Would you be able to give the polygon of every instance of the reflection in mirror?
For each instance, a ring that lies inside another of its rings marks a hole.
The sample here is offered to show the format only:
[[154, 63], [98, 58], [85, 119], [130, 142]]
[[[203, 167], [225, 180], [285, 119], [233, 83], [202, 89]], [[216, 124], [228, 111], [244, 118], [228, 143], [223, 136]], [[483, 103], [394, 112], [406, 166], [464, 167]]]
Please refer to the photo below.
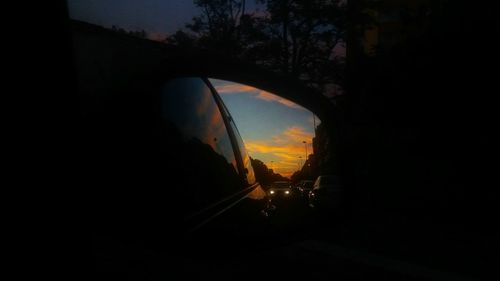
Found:
[[299, 105], [284, 98], [254, 87], [223, 80], [209, 79], [221, 97], [232, 117], [231, 125], [237, 124], [241, 150], [244, 158], [245, 167], [252, 166], [253, 177], [266, 188], [274, 181], [291, 179], [295, 182], [302, 180], [314, 180], [321, 166], [325, 161], [324, 156], [328, 154], [323, 152], [326, 141], [326, 135], [323, 131], [320, 120], [311, 112]]
[[182, 195], [185, 200], [185, 214], [193, 213], [243, 189], [237, 167], [236, 160], [231, 141], [218, 106], [210, 89], [201, 78], [178, 78], [169, 81], [163, 86], [161, 97], [162, 135], [162, 150], [165, 160], [175, 163], [175, 173], [169, 173], [179, 176], [184, 185], [180, 187]]

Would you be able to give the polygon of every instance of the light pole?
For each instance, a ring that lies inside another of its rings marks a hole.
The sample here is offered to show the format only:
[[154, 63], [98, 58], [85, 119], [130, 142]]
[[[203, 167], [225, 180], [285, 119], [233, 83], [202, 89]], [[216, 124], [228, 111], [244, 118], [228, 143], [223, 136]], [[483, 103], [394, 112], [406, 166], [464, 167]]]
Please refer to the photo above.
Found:
[[305, 160], [306, 162], [308, 158], [307, 149], [307, 142], [305, 141], [302, 142], [305, 144]]
[[305, 144], [305, 153], [306, 153], [304, 165], [304, 170], [307, 175], [309, 173], [309, 169], [310, 168], [306, 167], [306, 164], [308, 160], [307, 146], [307, 142], [305, 141], [302, 142]]
[[314, 131], [313, 129], [314, 133], [314, 136], [316, 136], [316, 124], [315, 119], [315, 115], [313, 112], [313, 127]]

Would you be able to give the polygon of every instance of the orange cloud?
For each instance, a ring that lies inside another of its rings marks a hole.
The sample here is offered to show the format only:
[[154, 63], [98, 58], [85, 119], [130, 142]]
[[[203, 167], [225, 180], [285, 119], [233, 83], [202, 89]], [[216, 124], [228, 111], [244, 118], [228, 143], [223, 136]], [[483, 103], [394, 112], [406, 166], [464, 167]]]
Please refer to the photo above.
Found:
[[290, 178], [293, 174], [293, 172], [286, 171], [282, 172], [276, 171], [276, 173], [278, 173], [285, 177]]
[[[270, 140], [245, 140], [246, 147], [250, 155], [254, 154], [258, 154], [266, 164], [276, 172], [288, 177], [300, 167], [299, 163], [305, 160], [305, 145], [301, 142], [306, 140], [308, 149], [308, 154], [312, 154], [312, 134], [307, 132], [302, 127], [294, 126], [286, 129], [281, 133], [272, 137]], [[271, 158], [273, 162], [270, 164]]]
[[299, 151], [300, 151], [302, 146], [298, 145], [284, 144], [286, 145], [279, 145], [271, 144], [265, 141], [245, 141], [247, 150], [251, 152], [266, 153], [271, 153], [276, 154], [283, 153], [287, 155], [293, 154], [300, 155]]
[[260, 90], [253, 87], [241, 84], [233, 83], [224, 83], [222, 84], [218, 84], [214, 85], [214, 86], [219, 94], [228, 94], [247, 93], [251, 93], [260, 92]]
[[[298, 152], [296, 151], [293, 152], [293, 154], [283, 153], [274, 153], [274, 155], [279, 157], [283, 160], [291, 160], [291, 161], [295, 160], [296, 161], [300, 155], [301, 158], [301, 155], [296, 153]], [[284, 164], [287, 163], [291, 163], [289, 162], [282, 161], [280, 162]]]
[[286, 129], [283, 134], [291, 141], [298, 142], [302, 143], [302, 141], [307, 141], [305, 142], [311, 143], [312, 141], [313, 135], [308, 132], [306, 132], [303, 128], [295, 126]]

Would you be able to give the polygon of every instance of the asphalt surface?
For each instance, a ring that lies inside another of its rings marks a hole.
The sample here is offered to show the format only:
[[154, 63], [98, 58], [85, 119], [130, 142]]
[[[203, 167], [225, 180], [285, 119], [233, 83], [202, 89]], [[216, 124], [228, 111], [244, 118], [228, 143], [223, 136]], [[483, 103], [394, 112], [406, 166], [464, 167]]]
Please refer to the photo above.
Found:
[[495, 239], [490, 237], [488, 242], [478, 243], [477, 239], [468, 243], [460, 236], [448, 233], [451, 228], [435, 226], [430, 229], [429, 224], [406, 226], [400, 224], [395, 226], [381, 220], [361, 221], [357, 223], [346, 221], [340, 216], [330, 213], [326, 214], [317, 212], [309, 207], [304, 199], [296, 194], [287, 199], [276, 201], [277, 211], [270, 219], [271, 226], [268, 243], [260, 249], [237, 251], [228, 256], [196, 259], [190, 256], [184, 260], [182, 276], [188, 280], [257, 280], [282, 280], [287, 279], [302, 280], [497, 280], [494, 275], [496, 262], [495, 255], [499, 244], [490, 244]]
[[[459, 228], [445, 227], [428, 223], [401, 223], [387, 222], [382, 218], [346, 219], [333, 213], [324, 214], [311, 209], [303, 198], [296, 195], [276, 202], [276, 212], [268, 219], [269, 233], [266, 238], [251, 242], [248, 247], [237, 246], [223, 251], [213, 250], [207, 251], [202, 255], [193, 255], [187, 251], [178, 256], [159, 256], [146, 250], [140, 245], [129, 245], [125, 247], [112, 241], [101, 240], [103, 247], [98, 244], [94, 245], [102, 269], [99, 278], [105, 280], [236, 280], [495, 280], [499, 280], [495, 275], [500, 251], [498, 237], [479, 237]], [[114, 260], [118, 256], [124, 260]]]

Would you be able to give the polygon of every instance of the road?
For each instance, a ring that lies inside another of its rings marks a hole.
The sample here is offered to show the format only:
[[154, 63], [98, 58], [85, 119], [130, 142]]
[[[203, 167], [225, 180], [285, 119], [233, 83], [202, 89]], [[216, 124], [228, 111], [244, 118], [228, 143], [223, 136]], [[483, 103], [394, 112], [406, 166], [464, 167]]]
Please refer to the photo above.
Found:
[[[133, 280], [143, 279], [145, 275], [152, 280], [362, 280], [499, 280], [495, 278], [498, 249], [499, 244], [491, 243], [494, 238], [480, 239], [472, 236], [468, 245], [462, 236], [453, 236], [438, 227], [427, 224], [393, 227], [382, 220], [370, 219], [354, 221], [347, 221], [333, 215], [321, 216], [310, 209], [301, 197], [293, 197], [276, 202], [277, 212], [268, 219], [269, 226], [267, 239], [258, 239], [256, 243], [249, 243], [247, 248], [236, 246], [228, 251], [206, 251], [204, 256], [197, 256], [183, 251], [181, 255], [160, 256], [144, 250], [140, 245], [124, 247], [111, 241], [99, 240], [103, 243], [102, 251], [99, 244], [93, 245], [104, 269], [98, 269], [101, 278]], [[118, 257], [124, 260], [114, 260], [107, 257]]]
[[[384, 229], [377, 221], [353, 226], [352, 222], [347, 223], [335, 215], [322, 216], [312, 211], [301, 197], [296, 196], [276, 203], [277, 211], [270, 219], [271, 230], [267, 245], [258, 250], [237, 251], [232, 255], [218, 258], [197, 260], [188, 258], [185, 262], [185, 275], [188, 279], [209, 280], [285, 280], [409, 280], [495, 280], [486, 270], [494, 268], [494, 260], [481, 249], [473, 247], [466, 250], [460, 241], [452, 241], [446, 245], [440, 240], [435, 241], [423, 236], [425, 232], [422, 228], [417, 232], [415, 228], [394, 230], [388, 227], [393, 233], [382, 232], [378, 233], [373, 228]], [[444, 235], [436, 229], [435, 233], [429, 233], [433, 239]]]

